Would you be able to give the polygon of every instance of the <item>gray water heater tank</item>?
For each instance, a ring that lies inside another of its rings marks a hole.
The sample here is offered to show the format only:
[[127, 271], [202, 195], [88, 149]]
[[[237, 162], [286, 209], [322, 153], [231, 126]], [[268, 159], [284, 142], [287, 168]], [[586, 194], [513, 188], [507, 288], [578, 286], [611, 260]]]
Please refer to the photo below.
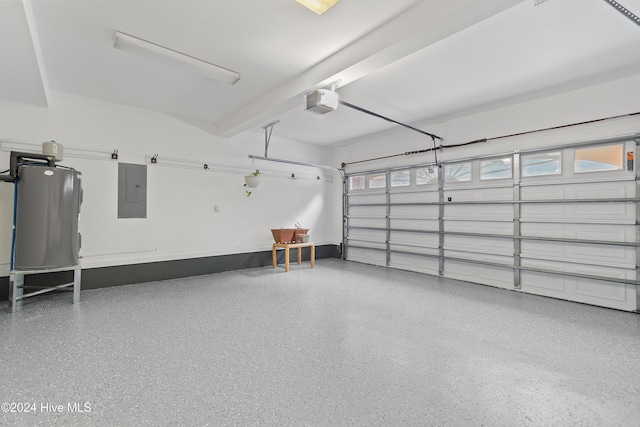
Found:
[[81, 199], [81, 186], [80, 173], [72, 169], [35, 165], [25, 165], [20, 167], [19, 178], [17, 185], [16, 223], [16, 236], [14, 258], [14, 270], [44, 270], [74, 266], [78, 264], [80, 244], [80, 237], [78, 233], [78, 221]]

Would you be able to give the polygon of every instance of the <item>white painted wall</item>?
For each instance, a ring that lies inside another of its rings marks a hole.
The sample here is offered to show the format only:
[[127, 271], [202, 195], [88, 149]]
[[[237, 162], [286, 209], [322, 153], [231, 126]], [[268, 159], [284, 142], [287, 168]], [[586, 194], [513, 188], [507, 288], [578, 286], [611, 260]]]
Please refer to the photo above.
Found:
[[[455, 118], [445, 119], [438, 123], [425, 123], [411, 124], [419, 128], [445, 138], [444, 145], [458, 144], [484, 138], [489, 138], [556, 126], [599, 119], [607, 117], [640, 112], [640, 74], [634, 76], [553, 96], [541, 98], [508, 107], [499, 108], [483, 113], [468, 115], [459, 112]], [[513, 151], [519, 149], [543, 147], [640, 132], [640, 115], [630, 118], [597, 123], [583, 126], [543, 132], [530, 135], [503, 139], [461, 148], [446, 149], [438, 153], [439, 160], [448, 160]], [[398, 126], [391, 131], [358, 140], [349, 141], [335, 150], [335, 163], [352, 162], [364, 159], [392, 155], [432, 147], [433, 143], [430, 138]], [[394, 158], [348, 166], [348, 173], [398, 165], [433, 162], [433, 153]]]
[[[339, 173], [258, 161], [255, 166], [269, 175], [287, 176], [296, 172], [300, 180], [267, 176], [250, 198], [244, 195], [242, 172], [251, 166], [247, 154], [264, 154], [264, 136], [262, 132], [242, 134], [232, 139], [219, 138], [197, 126], [163, 115], [109, 103], [52, 92], [49, 108], [0, 101], [0, 139], [36, 144], [53, 138], [69, 148], [110, 151], [118, 148], [121, 162], [144, 164], [146, 156], [158, 153], [160, 158], [179, 158], [239, 169], [235, 174], [148, 165], [148, 219], [117, 219], [117, 161], [66, 157], [62, 163], [82, 171], [85, 194], [80, 226], [83, 237], [83, 267], [91, 267], [267, 250], [271, 242], [270, 228], [292, 226], [295, 220], [311, 229], [312, 240], [319, 244], [338, 244], [341, 239], [341, 181]], [[417, 126], [445, 137], [448, 145], [472, 140], [640, 111], [640, 74], [632, 77], [484, 113], [453, 118], [436, 124], [424, 123]], [[428, 138], [401, 128], [330, 149], [277, 138], [277, 124], [269, 148], [269, 156], [332, 165], [429, 147], [432, 143]], [[446, 150], [438, 155], [443, 160], [626, 134], [640, 131], [640, 116], [502, 140], [461, 149]], [[8, 275], [12, 204], [12, 185], [0, 184], [0, 243], [0, 276]], [[412, 164], [432, 161], [432, 153], [362, 164], [348, 169], [354, 171], [399, 164]], [[8, 168], [9, 152], [0, 151], [0, 169]], [[308, 179], [316, 175], [332, 177], [332, 184]], [[221, 212], [213, 211], [217, 204]]]
[[[310, 230], [311, 240], [319, 244], [338, 244], [342, 238], [338, 227], [340, 211], [335, 205], [340, 202], [341, 180], [339, 173], [319, 169], [256, 161], [255, 167], [267, 175], [251, 197], [245, 196], [243, 174], [249, 171], [251, 164], [248, 154], [264, 155], [264, 134], [247, 132], [231, 139], [217, 137], [199, 127], [159, 114], [109, 103], [52, 92], [49, 108], [0, 101], [0, 140], [36, 144], [53, 139], [64, 145], [66, 154], [61, 164], [82, 171], [84, 198], [80, 218], [82, 265], [86, 268], [268, 250], [272, 241], [270, 228], [293, 227], [296, 220]], [[117, 219], [117, 178], [118, 162], [143, 164], [156, 152], [159, 156], [159, 164], [148, 164], [148, 202], [146, 219]], [[278, 138], [275, 126], [268, 156], [329, 165], [331, 159], [331, 150]], [[9, 268], [13, 196], [13, 185], [0, 182], [0, 243], [0, 276], [8, 276]], [[109, 152], [119, 149], [119, 160], [79, 158], [70, 154], [77, 148]], [[184, 159], [209, 164], [213, 170], [178, 168], [161, 165], [166, 158]], [[0, 156], [0, 169], [9, 169], [9, 144], [4, 143]], [[233, 169], [235, 173], [215, 171], [216, 166]], [[333, 182], [312, 180], [317, 176], [332, 178]], [[299, 179], [286, 178], [295, 172]]]

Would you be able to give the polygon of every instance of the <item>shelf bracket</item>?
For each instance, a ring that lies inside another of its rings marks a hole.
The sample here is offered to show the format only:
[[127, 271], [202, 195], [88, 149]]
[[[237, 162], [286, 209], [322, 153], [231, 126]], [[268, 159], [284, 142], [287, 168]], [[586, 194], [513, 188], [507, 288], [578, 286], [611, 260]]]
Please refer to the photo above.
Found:
[[273, 129], [274, 126], [278, 123], [279, 123], [279, 120], [266, 124], [263, 128], [265, 136], [265, 152], [264, 157], [268, 159], [268, 150]]

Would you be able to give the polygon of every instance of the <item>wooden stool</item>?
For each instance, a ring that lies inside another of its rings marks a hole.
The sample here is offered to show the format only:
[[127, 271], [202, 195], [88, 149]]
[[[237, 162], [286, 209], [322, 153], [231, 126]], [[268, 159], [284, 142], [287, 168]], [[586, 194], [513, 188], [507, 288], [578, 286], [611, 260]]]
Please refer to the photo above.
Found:
[[274, 243], [272, 247], [272, 256], [273, 268], [277, 267], [276, 252], [277, 248], [284, 248], [285, 252], [285, 271], [289, 272], [290, 248], [298, 248], [298, 264], [301, 264], [302, 258], [301, 248], [306, 247], [310, 247], [310, 259], [311, 267], [313, 268], [315, 264], [315, 243]]

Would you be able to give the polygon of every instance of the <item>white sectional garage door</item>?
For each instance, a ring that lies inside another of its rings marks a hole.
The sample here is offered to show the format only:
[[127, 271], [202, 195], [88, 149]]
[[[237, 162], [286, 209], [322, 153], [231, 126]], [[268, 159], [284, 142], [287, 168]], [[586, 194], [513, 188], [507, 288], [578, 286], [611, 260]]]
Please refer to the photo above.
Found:
[[345, 198], [345, 258], [349, 260], [443, 276], [482, 284], [629, 311], [638, 310], [638, 229], [637, 175], [634, 162], [636, 143], [633, 139], [618, 138], [595, 143], [472, 159], [436, 165], [421, 165], [348, 174]]

